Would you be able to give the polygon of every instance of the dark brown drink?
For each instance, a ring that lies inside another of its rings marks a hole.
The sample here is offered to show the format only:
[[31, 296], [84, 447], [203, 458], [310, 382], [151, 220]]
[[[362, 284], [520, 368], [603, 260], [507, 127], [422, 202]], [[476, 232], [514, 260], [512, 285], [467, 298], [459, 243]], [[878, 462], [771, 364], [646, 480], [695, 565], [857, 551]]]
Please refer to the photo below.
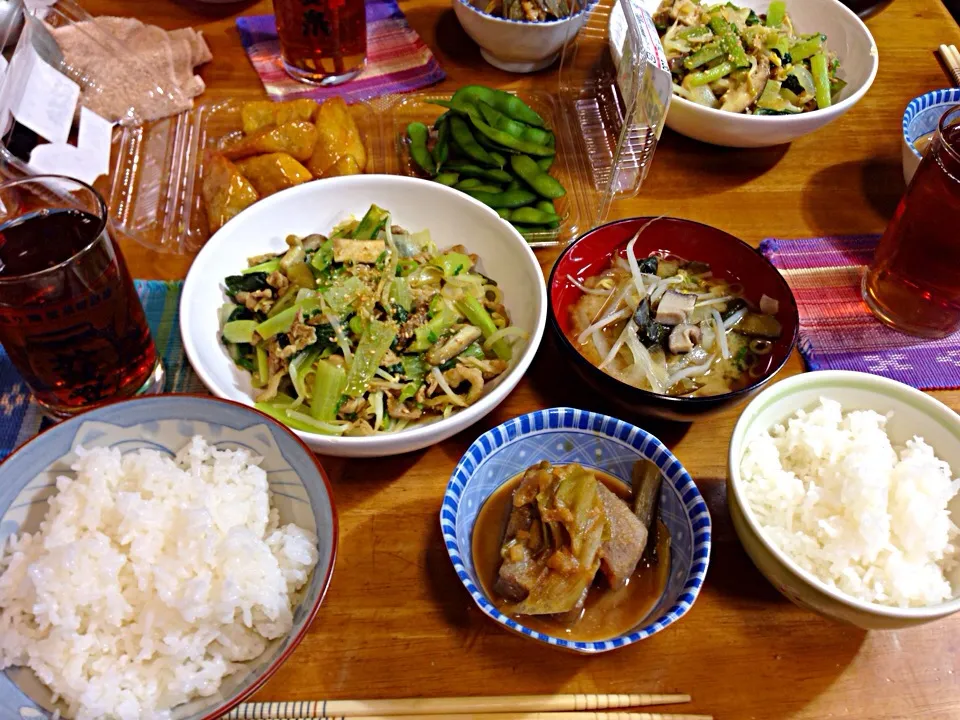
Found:
[[[57, 416], [69, 415], [114, 398], [133, 395], [157, 379], [158, 358], [146, 319], [122, 255], [105, 229], [105, 218], [73, 207], [45, 207], [25, 211], [0, 223], [0, 342], [40, 404]], [[20, 194], [26, 208], [36, 205], [36, 198]], [[10, 194], [1, 196], [8, 209]]]
[[352, 79], [363, 69], [366, 53], [366, 26], [365, 5], [363, 0], [274, 0], [274, 8], [283, 63], [289, 75], [300, 81], [322, 85], [333, 85]]

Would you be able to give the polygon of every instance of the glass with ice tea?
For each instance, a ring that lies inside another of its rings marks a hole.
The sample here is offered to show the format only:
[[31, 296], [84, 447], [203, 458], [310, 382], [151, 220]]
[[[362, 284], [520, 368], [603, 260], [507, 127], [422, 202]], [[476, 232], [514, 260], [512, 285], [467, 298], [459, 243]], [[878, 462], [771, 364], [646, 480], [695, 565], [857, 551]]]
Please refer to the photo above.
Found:
[[108, 213], [102, 197], [89, 185], [65, 177], [35, 176], [0, 183], [0, 343], [39, 403], [53, 417], [65, 417], [113, 399], [162, 390], [164, 373], [140, 302], [120, 250], [108, 232]]
[[960, 106], [956, 106], [943, 115], [931, 146], [925, 155], [880, 242], [874, 260], [863, 277], [863, 297], [874, 314], [887, 325], [906, 333], [931, 338], [944, 337], [960, 329]]
[[299, 81], [323, 86], [339, 84], [357, 76], [364, 67], [366, 55], [366, 21], [364, 0], [274, 0], [274, 8], [283, 64], [289, 75]]

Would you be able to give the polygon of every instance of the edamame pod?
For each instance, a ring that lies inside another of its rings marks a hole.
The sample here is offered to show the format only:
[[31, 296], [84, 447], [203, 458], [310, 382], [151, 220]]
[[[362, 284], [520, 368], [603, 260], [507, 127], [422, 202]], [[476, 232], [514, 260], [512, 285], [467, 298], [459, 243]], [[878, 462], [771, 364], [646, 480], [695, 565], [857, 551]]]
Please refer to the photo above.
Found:
[[487, 165], [495, 165], [496, 161], [490, 155], [476, 140], [466, 122], [462, 117], [455, 115], [449, 119], [451, 137], [456, 146], [467, 156], [477, 161]]
[[449, 155], [449, 136], [450, 132], [448, 120], [444, 120], [437, 128], [437, 139], [432, 151], [432, 155], [438, 171], [447, 162]]
[[509, 208], [518, 208], [528, 205], [536, 199], [536, 195], [526, 190], [503, 191], [499, 193], [492, 193], [473, 190], [466, 190], [465, 192], [481, 202], [494, 209]]
[[517, 175], [540, 195], [547, 198], [558, 198], [564, 196], [566, 192], [561, 183], [547, 173], [542, 171], [535, 161], [526, 155], [513, 155], [510, 160], [512, 170]]
[[474, 102], [479, 99], [511, 118], [536, 127], [543, 127], [545, 123], [542, 117], [516, 96], [504, 91], [490, 88], [480, 85], [469, 85], [458, 89], [452, 98], [452, 102], [457, 103], [463, 101]]
[[477, 165], [455, 160], [446, 163], [446, 168], [451, 171], [456, 172], [465, 177], [473, 177], [488, 180], [499, 183], [508, 183], [513, 180], [513, 176], [508, 172], [504, 170], [496, 168], [484, 168]]
[[[464, 191], [469, 190], [472, 192], [482, 192], [494, 194], [502, 192], [502, 188], [500, 186], [491, 184], [483, 184], [481, 181], [475, 179], [468, 179], [458, 183], [455, 188]], [[471, 182], [472, 180], [476, 180], [476, 183]]]
[[511, 211], [509, 222], [525, 225], [549, 226], [556, 222], [559, 223], [559, 218], [556, 214], [546, 212], [534, 207], [520, 207]]
[[454, 172], [444, 172], [439, 174], [433, 179], [439, 183], [451, 187], [452, 187], [459, 181], [459, 175]]
[[555, 149], [516, 138], [506, 132], [493, 128], [472, 114], [468, 116], [474, 128], [486, 138], [509, 150], [529, 155], [544, 156], [554, 156]]
[[411, 122], [407, 128], [407, 132], [410, 143], [410, 154], [415, 163], [425, 172], [431, 176], [436, 175], [437, 169], [433, 157], [427, 148], [428, 130], [424, 124], [419, 122]]
[[530, 126], [510, 118], [479, 99], [476, 104], [485, 122], [495, 128], [504, 131], [517, 138], [538, 144], [546, 145], [552, 135], [548, 130]]

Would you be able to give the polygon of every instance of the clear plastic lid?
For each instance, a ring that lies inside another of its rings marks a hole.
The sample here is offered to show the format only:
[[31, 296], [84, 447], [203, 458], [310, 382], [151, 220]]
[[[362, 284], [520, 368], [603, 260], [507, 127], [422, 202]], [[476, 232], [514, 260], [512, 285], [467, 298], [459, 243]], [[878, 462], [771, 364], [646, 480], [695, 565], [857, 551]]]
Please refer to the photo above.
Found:
[[[200, 190], [209, 153], [241, 132], [240, 101], [200, 102], [192, 107], [189, 97], [97, 25], [87, 13], [70, 0], [29, 2], [24, 28], [0, 84], [0, 156], [19, 173], [57, 172], [91, 182], [106, 198], [116, 232], [159, 252], [192, 253], [201, 248], [210, 235]], [[556, 87], [516, 93], [542, 115], [557, 137], [557, 157], [551, 172], [568, 190], [556, 205], [563, 221], [558, 229], [528, 234], [532, 246], [560, 245], [604, 220], [614, 201], [639, 192], [659, 138], [670, 99], [670, 75], [650, 15], [627, 1], [613, 18], [614, 0], [599, 0], [579, 33], [569, 39], [562, 53]], [[451, 96], [451, 90], [385, 97], [349, 109], [363, 136], [369, 160], [366, 172], [415, 174], [405, 147], [406, 126], [415, 119], [430, 123], [444, 110], [427, 100]], [[86, 72], [67, 63], [61, 49], [64, 38], [76, 48], [109, 53], [124, 73]]]

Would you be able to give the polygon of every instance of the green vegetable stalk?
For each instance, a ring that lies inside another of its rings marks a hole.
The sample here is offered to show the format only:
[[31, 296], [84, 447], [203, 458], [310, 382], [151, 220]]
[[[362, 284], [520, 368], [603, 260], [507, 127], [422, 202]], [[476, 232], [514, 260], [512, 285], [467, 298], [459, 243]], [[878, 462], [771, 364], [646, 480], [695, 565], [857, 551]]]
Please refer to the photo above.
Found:
[[347, 375], [343, 368], [328, 362], [322, 361], [317, 363], [314, 378], [310, 408], [310, 414], [315, 419], [329, 422], [335, 419], [347, 380]]
[[[470, 295], [466, 295], [456, 302], [456, 307], [470, 322], [481, 330], [486, 339], [499, 330], [489, 314], [476, 298]], [[493, 346], [493, 350], [500, 359], [509, 360], [512, 355], [510, 347], [505, 340], [499, 339]]]
[[361, 397], [366, 391], [367, 386], [378, 368], [383, 357], [396, 337], [396, 332], [392, 325], [376, 320], [371, 320], [359, 342], [347, 377], [344, 393], [352, 398]]

